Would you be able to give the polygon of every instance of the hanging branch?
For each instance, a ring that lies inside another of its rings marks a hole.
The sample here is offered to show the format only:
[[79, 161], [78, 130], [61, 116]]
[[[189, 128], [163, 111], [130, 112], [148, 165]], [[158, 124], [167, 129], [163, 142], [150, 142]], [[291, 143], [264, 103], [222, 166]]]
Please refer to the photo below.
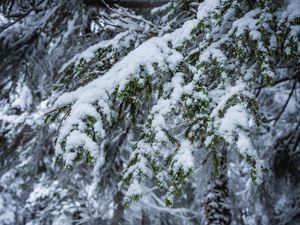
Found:
[[296, 84], [297, 84], [296, 80], [295, 80], [291, 91], [290, 92], [288, 97], [285, 103], [280, 112], [276, 118], [274, 123], [274, 127], [278, 121], [285, 110], [292, 96], [292, 95], [296, 88]]

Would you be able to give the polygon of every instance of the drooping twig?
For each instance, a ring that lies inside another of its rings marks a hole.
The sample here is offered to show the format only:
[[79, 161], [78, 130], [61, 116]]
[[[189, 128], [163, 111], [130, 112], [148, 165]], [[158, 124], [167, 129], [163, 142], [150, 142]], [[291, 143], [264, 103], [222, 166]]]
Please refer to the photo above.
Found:
[[295, 80], [291, 91], [290, 92], [288, 97], [285, 103], [280, 112], [276, 118], [274, 123], [274, 127], [278, 121], [285, 110], [291, 98], [294, 91], [295, 91], [296, 87], [297, 80]]

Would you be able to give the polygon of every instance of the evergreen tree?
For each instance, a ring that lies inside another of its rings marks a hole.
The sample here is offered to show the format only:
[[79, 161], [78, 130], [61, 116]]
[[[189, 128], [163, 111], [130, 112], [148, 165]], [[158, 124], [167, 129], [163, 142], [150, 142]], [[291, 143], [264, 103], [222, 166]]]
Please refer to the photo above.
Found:
[[[255, 97], [252, 92], [254, 84], [261, 80], [266, 84], [271, 84], [277, 68], [268, 56], [277, 51], [287, 62], [292, 59], [275, 41], [272, 35], [266, 35], [265, 25], [271, 29], [283, 26], [284, 19], [293, 24], [298, 12], [292, 11], [290, 15], [275, 16], [276, 9], [282, 10], [280, 4], [264, 1], [253, 5], [248, 2], [225, 1], [209, 3], [205, 1], [199, 7], [197, 19], [185, 22], [181, 28], [160, 35], [147, 41], [135, 49], [117, 63], [101, 77], [84, 87], [60, 97], [55, 103], [56, 111], [65, 111], [67, 116], [63, 119], [56, 147], [57, 154], [67, 167], [73, 166], [75, 162], [84, 158], [88, 161], [98, 159], [98, 148], [105, 137], [106, 130], [111, 130], [112, 126], [123, 121], [127, 122], [126, 127], [138, 126], [142, 128], [128, 165], [123, 176], [123, 184], [128, 185], [128, 192], [125, 203], [140, 198], [141, 193], [140, 182], [145, 177], [157, 179], [158, 188], [168, 187], [165, 204], [170, 205], [174, 195], [181, 193], [181, 188], [193, 167], [192, 152], [202, 143], [196, 140], [201, 132], [204, 139], [203, 145], [211, 150], [215, 168], [215, 174], [218, 174], [220, 151], [217, 147], [223, 142], [237, 149], [238, 154], [250, 164], [252, 181], [256, 182], [262, 166], [257, 159], [248, 135], [249, 123], [252, 120], [259, 124], [259, 119]], [[287, 44], [295, 43], [295, 32], [290, 25], [289, 36], [286, 40]], [[289, 49], [289, 55], [298, 54], [295, 47]], [[199, 34], [202, 38], [194, 44]], [[292, 0], [287, 8], [296, 3]], [[254, 17], [257, 18], [257, 24], [253, 24]], [[247, 40], [246, 46], [242, 39]], [[148, 53], [144, 55], [146, 48]], [[268, 51], [269, 46], [273, 47]]]

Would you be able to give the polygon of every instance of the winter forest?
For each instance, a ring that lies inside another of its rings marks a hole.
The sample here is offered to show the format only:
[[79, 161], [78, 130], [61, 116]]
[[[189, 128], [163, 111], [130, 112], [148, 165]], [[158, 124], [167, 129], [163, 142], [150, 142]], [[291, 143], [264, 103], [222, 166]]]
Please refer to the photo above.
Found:
[[0, 0], [0, 225], [300, 225], [300, 0]]

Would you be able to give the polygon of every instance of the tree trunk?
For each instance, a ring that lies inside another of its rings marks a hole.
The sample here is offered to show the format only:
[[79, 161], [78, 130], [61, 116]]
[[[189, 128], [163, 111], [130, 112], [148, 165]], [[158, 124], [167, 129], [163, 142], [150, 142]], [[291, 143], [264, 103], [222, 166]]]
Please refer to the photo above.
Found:
[[124, 196], [122, 192], [120, 191], [119, 191], [114, 195], [113, 199], [116, 206], [115, 207], [114, 211], [111, 225], [122, 225], [123, 223], [124, 208], [123, 203], [123, 198]]
[[205, 204], [206, 225], [231, 225], [231, 215], [228, 192], [228, 188], [227, 177], [226, 172], [227, 174], [226, 163], [226, 155], [220, 159], [220, 166], [222, 169], [217, 176], [213, 175], [210, 183], [208, 187], [208, 191]]

